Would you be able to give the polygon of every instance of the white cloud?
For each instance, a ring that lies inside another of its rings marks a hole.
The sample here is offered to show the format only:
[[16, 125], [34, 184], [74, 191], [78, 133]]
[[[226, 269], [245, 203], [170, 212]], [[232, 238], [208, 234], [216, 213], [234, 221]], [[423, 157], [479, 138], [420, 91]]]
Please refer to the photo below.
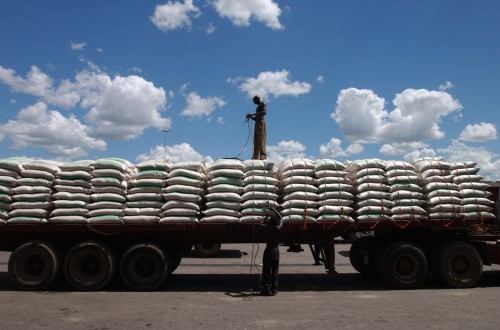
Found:
[[377, 143], [385, 141], [406, 142], [417, 142], [434, 139], [440, 139], [445, 136], [439, 125], [443, 118], [462, 109], [462, 107], [458, 101], [454, 100], [452, 96], [445, 92], [437, 91], [406, 89], [401, 94], [397, 94], [393, 101], [395, 109], [391, 112], [384, 110], [385, 100], [379, 97], [371, 90], [350, 88], [341, 91], [338, 97], [336, 110], [330, 117], [335, 120], [349, 140], [360, 143]]
[[165, 4], [156, 6], [154, 14], [150, 19], [156, 27], [165, 32], [172, 30], [184, 28], [185, 27], [189, 29], [192, 25], [191, 18], [197, 18], [201, 13], [199, 8], [194, 5], [192, 0], [186, 0], [182, 3], [176, 0], [175, 2], [169, 1]]
[[20, 92], [36, 96], [43, 96], [47, 94], [52, 88], [53, 81], [49, 76], [41, 71], [38, 67], [34, 66], [31, 67], [31, 71], [26, 75], [26, 78], [23, 78], [17, 75], [14, 70], [6, 68], [0, 66], [0, 82], [1, 82], [9, 86], [15, 92]]
[[439, 90], [443, 91], [446, 90], [450, 89], [455, 87], [453, 83], [449, 81], [446, 81], [446, 83], [439, 86]]
[[171, 120], [160, 115], [165, 107], [166, 99], [164, 88], [158, 88], [141, 77], [135, 76], [122, 77], [118, 76], [113, 79], [106, 74], [80, 73], [77, 78], [78, 86], [82, 96], [81, 106], [90, 110], [84, 118], [90, 123], [90, 130], [96, 137], [107, 137], [120, 140], [128, 140], [138, 137], [147, 127], [170, 128]]
[[223, 117], [221, 116], [220, 115], [217, 119], [217, 122], [220, 124], [224, 124], [225, 122]]
[[292, 158], [305, 158], [305, 153], [306, 147], [298, 141], [291, 140], [289, 141], [280, 141], [277, 145], [273, 146], [267, 146], [266, 150], [267, 152], [267, 158], [275, 163], [279, 163], [287, 159]]
[[212, 23], [214, 22], [209, 22], [209, 23], [205, 28], [205, 32], [208, 36], [209, 35], [215, 32], [216, 30], [216, 28], [214, 24]]
[[87, 45], [85, 42], [72, 42], [71, 40], [69, 47], [71, 50], [80, 51], [84, 50]]
[[213, 159], [209, 156], [203, 156], [194, 149], [187, 143], [182, 143], [177, 145], [162, 147], [164, 146], [157, 146], [151, 149], [148, 153], [140, 155], [136, 157], [137, 162], [141, 162], [149, 160], [160, 159], [164, 159], [164, 157], [172, 162], [195, 161], [204, 161], [208, 163], [212, 163]]
[[49, 154], [61, 159], [85, 156], [88, 149], [94, 149], [102, 151], [106, 149], [106, 144], [104, 141], [90, 137], [88, 127], [82, 124], [75, 116], [71, 115], [65, 117], [60, 113], [56, 111], [50, 111], [45, 103], [39, 102], [34, 105], [21, 109], [17, 115], [16, 120], [11, 120], [0, 126], [0, 130], [12, 143], [12, 148], [17, 149], [23, 149], [33, 147], [37, 147], [42, 149]]
[[204, 98], [200, 96], [195, 92], [192, 92], [187, 95], [186, 99], [187, 105], [185, 109], [180, 114], [184, 116], [189, 117], [199, 118], [203, 116], [210, 116], [210, 114], [218, 108], [224, 107], [227, 103], [222, 99], [218, 97], [210, 97]]
[[477, 165], [480, 169], [480, 174], [486, 177], [484, 178], [488, 180], [500, 177], [500, 160], [499, 155], [493, 153], [483, 148], [478, 148], [469, 146], [457, 140], [453, 140], [451, 145], [448, 147], [443, 149], [439, 149], [438, 152], [447, 155], [446, 159], [452, 162], [472, 161], [477, 162]]
[[364, 149], [363, 145], [357, 144], [352, 144], [348, 146], [345, 150], [341, 148], [342, 140], [334, 138], [330, 138], [332, 139], [325, 145], [321, 145], [319, 149], [321, 156], [327, 158], [346, 157], [361, 153]]
[[399, 143], [385, 144], [380, 148], [379, 152], [384, 155], [387, 156], [392, 156], [403, 155], [415, 150], [428, 147], [428, 145], [424, 143], [418, 142], [402, 142], [404, 143]]
[[415, 150], [405, 155], [404, 156], [404, 160], [408, 162], [411, 162], [419, 158], [428, 157], [436, 157], [437, 153], [436, 155], [436, 151], [430, 148], [423, 148], [425, 149]]
[[321, 75], [316, 78], [317, 82], [322, 83], [324, 82], [324, 76]]
[[283, 29], [283, 25], [279, 22], [279, 17], [281, 14], [281, 10], [275, 2], [271, 0], [213, 0], [212, 5], [221, 17], [229, 18], [236, 26], [243, 26], [245, 27], [250, 25], [250, 20], [253, 19], [263, 23], [270, 28], [278, 30]]
[[462, 141], [476, 142], [480, 142], [492, 140], [497, 140], [497, 134], [495, 125], [491, 123], [487, 123], [481, 122], [483, 123], [467, 125], [460, 135], [459, 139]]
[[46, 103], [68, 109], [78, 106], [88, 112], [85, 116], [88, 125], [87, 132], [98, 138], [107, 137], [124, 140], [135, 138], [141, 134], [143, 130], [149, 127], [170, 128], [171, 120], [160, 115], [165, 108], [166, 102], [166, 94], [163, 88], [157, 88], [150, 82], [141, 77], [132, 75], [125, 77], [117, 76], [113, 78], [93, 67], [94, 71], [83, 71], [77, 74], [74, 81], [65, 80], [61, 81], [58, 87], [54, 87], [52, 79], [46, 74], [40, 71], [37, 67], [33, 66], [25, 78], [18, 76], [13, 70], [0, 67], [0, 82], [10, 86], [13, 91], [24, 93], [39, 97]]
[[[240, 84], [239, 89], [247, 93], [247, 95], [251, 97], [255, 95], [258, 95], [265, 99], [269, 96], [279, 97], [280, 96], [287, 95], [296, 96], [310, 92], [311, 86], [309, 83], [295, 81], [295, 82], [290, 81], [289, 75], [289, 71], [285, 70], [273, 72], [268, 71], [259, 73], [258, 78], [246, 78], [244, 82]], [[229, 80], [231, 82], [235, 82], [240, 80], [240, 78]]]

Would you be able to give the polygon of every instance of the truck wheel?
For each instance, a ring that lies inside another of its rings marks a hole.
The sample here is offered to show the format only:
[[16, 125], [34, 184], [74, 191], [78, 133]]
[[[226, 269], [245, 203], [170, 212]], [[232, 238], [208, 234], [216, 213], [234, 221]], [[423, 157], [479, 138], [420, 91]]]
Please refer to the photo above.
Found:
[[481, 277], [483, 264], [480, 254], [474, 246], [469, 243], [460, 241], [452, 241], [439, 248], [436, 255], [437, 259], [434, 266], [439, 279], [445, 284], [455, 288], [466, 288], [473, 287]]
[[350, 262], [353, 268], [361, 274], [364, 275], [374, 275], [375, 272], [372, 264], [371, 263], [372, 258], [368, 251], [361, 246], [362, 241], [355, 241], [351, 246], [349, 252], [349, 256]]
[[397, 242], [388, 246], [380, 255], [379, 262], [376, 266], [380, 276], [387, 284], [396, 289], [414, 289], [420, 286], [426, 279], [428, 275], [428, 265], [426, 257], [424, 253], [419, 247], [412, 243], [406, 242]]
[[112, 250], [103, 243], [89, 241], [91, 242], [83, 242], [76, 245], [69, 251], [65, 259], [64, 268], [64, 274], [69, 284], [75, 289], [85, 291], [94, 291], [102, 289], [110, 282], [114, 275], [115, 267], [115, 258]]
[[8, 271], [11, 279], [15, 286], [22, 290], [44, 290], [54, 283], [59, 276], [61, 267], [61, 261], [57, 249], [50, 243], [42, 241], [29, 241], [16, 248], [11, 254], [8, 265]]
[[221, 243], [196, 243], [195, 245], [194, 243], [194, 248], [197, 253], [199, 256], [207, 258], [216, 256], [220, 251], [221, 247]]
[[122, 256], [120, 264], [120, 274], [123, 281], [129, 288], [135, 291], [151, 291], [156, 290], [162, 286], [165, 282], [169, 273], [170, 258], [162, 247], [151, 243], [142, 243], [131, 246]]

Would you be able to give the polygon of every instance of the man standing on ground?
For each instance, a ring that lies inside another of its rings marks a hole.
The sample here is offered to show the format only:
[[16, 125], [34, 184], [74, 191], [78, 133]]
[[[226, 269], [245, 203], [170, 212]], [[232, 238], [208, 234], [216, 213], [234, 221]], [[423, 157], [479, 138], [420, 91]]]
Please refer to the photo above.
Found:
[[247, 114], [247, 119], [251, 119], [255, 121], [254, 138], [254, 143], [253, 154], [252, 159], [257, 159], [264, 160], [267, 158], [266, 149], [266, 125], [264, 119], [266, 112], [267, 108], [265, 103], [261, 101], [260, 96], [253, 96], [253, 103], [257, 105], [256, 112], [252, 114]]
[[266, 227], [267, 231], [266, 232], [267, 243], [263, 255], [263, 265], [261, 283], [262, 289], [258, 295], [267, 296], [273, 296], [277, 294], [280, 254], [279, 249], [280, 237], [279, 232], [283, 225], [282, 217], [276, 209], [272, 208], [262, 223], [262, 226]]

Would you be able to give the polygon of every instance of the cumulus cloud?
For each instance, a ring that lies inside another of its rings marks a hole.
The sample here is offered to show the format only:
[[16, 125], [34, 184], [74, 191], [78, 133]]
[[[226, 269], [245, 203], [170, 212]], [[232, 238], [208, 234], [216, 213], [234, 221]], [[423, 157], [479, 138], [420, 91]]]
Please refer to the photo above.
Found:
[[[75, 77], [74, 81], [66, 80], [61, 81], [58, 86], [54, 86], [53, 80], [34, 65], [25, 77], [20, 76], [10, 69], [0, 67], [0, 83], [6, 84], [14, 91], [36, 96], [40, 99], [42, 103], [66, 109], [83, 110], [87, 112], [84, 117], [85, 121], [85, 134], [97, 139], [110, 138], [121, 140], [126, 140], [138, 137], [147, 127], [170, 128], [171, 120], [162, 116], [166, 103], [166, 94], [163, 88], [157, 88], [150, 82], [139, 76], [112, 77], [96, 68], [79, 72]], [[58, 142], [64, 147], [68, 139], [62, 139]], [[25, 133], [30, 135], [31, 131]]]
[[169, 1], [162, 5], [157, 5], [155, 8], [154, 14], [149, 18], [156, 27], [165, 32], [172, 30], [186, 28], [191, 28], [192, 24], [191, 19], [198, 17], [201, 13], [198, 7], [194, 5], [192, 0], [185, 0], [184, 2], [174, 1], [176, 2]]
[[305, 153], [306, 147], [301, 143], [297, 141], [291, 140], [289, 141], [280, 141], [277, 145], [271, 146], [267, 146], [267, 158], [275, 163], [279, 163], [287, 159], [292, 158], [305, 158]]
[[485, 141], [496, 140], [497, 138], [496, 126], [491, 123], [487, 123], [481, 122], [483, 123], [467, 125], [460, 135], [458, 139], [462, 141], [477, 142], [481, 142]]
[[480, 169], [480, 174], [486, 177], [484, 178], [488, 180], [500, 177], [500, 160], [499, 155], [493, 153], [484, 148], [472, 147], [465, 144], [457, 140], [453, 140], [450, 146], [442, 149], [438, 149], [438, 153], [445, 155], [447, 160], [453, 162], [472, 161], [477, 162], [477, 165]]
[[322, 157], [329, 158], [344, 157], [348, 157], [363, 152], [364, 148], [361, 144], [351, 144], [345, 149], [341, 148], [342, 140], [334, 138], [330, 138], [332, 139], [326, 144], [320, 146], [319, 150]]
[[389, 113], [385, 108], [385, 99], [377, 96], [372, 90], [350, 88], [340, 91], [335, 112], [331, 114], [331, 118], [335, 120], [349, 140], [359, 143], [378, 143], [386, 141], [405, 142], [418, 142], [435, 139], [440, 139], [445, 136], [439, 125], [443, 118], [462, 109], [461, 104], [446, 92], [421, 89], [406, 89], [401, 94], [397, 94], [393, 101], [395, 109]]
[[85, 118], [90, 123], [92, 132], [95, 136], [112, 138], [122, 140], [128, 140], [139, 136], [146, 127], [171, 128], [171, 119], [161, 117], [161, 111], [165, 108], [166, 98], [164, 88], [158, 88], [141, 77], [135, 76], [123, 77], [119, 76], [112, 78], [104, 74], [83, 73], [77, 78], [81, 85], [81, 89], [83, 97], [82, 107], [90, 109]]
[[396, 156], [403, 155], [415, 150], [419, 149], [423, 149], [429, 146], [425, 143], [419, 142], [402, 142], [404, 143], [399, 143], [385, 144], [380, 148], [379, 152], [384, 155], [387, 156]]
[[14, 70], [6, 68], [0, 66], [0, 82], [9, 86], [13, 92], [20, 92], [36, 96], [43, 96], [47, 94], [52, 88], [53, 81], [48, 75], [44, 73], [36, 66], [32, 66], [30, 71], [25, 78], [18, 76]]
[[141, 162], [149, 160], [160, 159], [164, 159], [164, 157], [172, 162], [195, 161], [204, 161], [208, 163], [212, 163], [213, 159], [209, 156], [203, 156], [193, 148], [190, 144], [186, 143], [182, 143], [177, 145], [162, 147], [164, 146], [157, 146], [151, 149], [148, 153], [140, 155], [136, 157], [137, 162]]
[[227, 103], [222, 99], [218, 97], [210, 97], [204, 98], [200, 96], [195, 92], [192, 92], [187, 95], [186, 99], [187, 105], [185, 109], [180, 114], [187, 117], [195, 118], [199, 118], [203, 116], [210, 116], [213, 111], [226, 105]]
[[220, 16], [227, 18], [232, 21], [233, 24], [237, 26], [249, 26], [252, 19], [263, 23], [268, 27], [276, 30], [283, 29], [283, 25], [279, 22], [279, 17], [281, 14], [281, 10], [278, 5], [273, 0], [213, 0], [212, 5]]
[[[310, 92], [311, 86], [309, 83], [296, 81], [292, 82], [289, 77], [289, 71], [285, 70], [273, 72], [269, 71], [259, 73], [258, 78], [245, 78], [243, 83], [240, 84], [239, 89], [251, 97], [255, 95], [258, 95], [265, 99], [269, 96], [279, 97], [280, 96], [287, 95], [296, 96]], [[240, 81], [237, 79], [229, 81], [233, 82]]]
[[6, 138], [10, 139], [12, 143], [11, 147], [15, 149], [23, 149], [33, 147], [38, 147], [57, 158], [62, 159], [85, 156], [90, 148], [101, 151], [106, 149], [106, 143], [102, 140], [90, 137], [88, 127], [80, 122], [74, 115], [64, 116], [59, 112], [49, 110], [47, 104], [40, 102], [31, 106], [24, 108], [19, 111], [15, 120], [11, 120], [0, 126], [0, 130]]

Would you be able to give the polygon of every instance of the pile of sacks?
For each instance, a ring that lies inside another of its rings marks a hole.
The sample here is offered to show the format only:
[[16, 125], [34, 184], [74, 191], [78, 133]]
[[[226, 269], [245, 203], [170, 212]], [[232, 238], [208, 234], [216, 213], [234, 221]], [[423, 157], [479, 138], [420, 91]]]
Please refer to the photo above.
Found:
[[276, 166], [270, 161], [256, 160], [220, 159], [208, 166], [202, 162], [186, 162], [172, 163], [160, 160], [148, 161], [134, 165], [120, 158], [103, 158], [95, 161], [85, 160], [67, 163], [21, 158], [0, 159], [0, 222], [17, 223], [134, 223], [147, 224], [181, 222], [258, 222], [272, 208], [280, 208], [285, 222], [364, 221], [377, 221], [384, 219], [398, 221], [457, 219], [495, 219], [489, 193], [475, 162], [447, 162], [440, 158], [422, 158], [411, 163], [400, 161], [387, 161], [368, 159], [343, 163], [330, 159], [313, 160], [305, 159], [289, 159]]

